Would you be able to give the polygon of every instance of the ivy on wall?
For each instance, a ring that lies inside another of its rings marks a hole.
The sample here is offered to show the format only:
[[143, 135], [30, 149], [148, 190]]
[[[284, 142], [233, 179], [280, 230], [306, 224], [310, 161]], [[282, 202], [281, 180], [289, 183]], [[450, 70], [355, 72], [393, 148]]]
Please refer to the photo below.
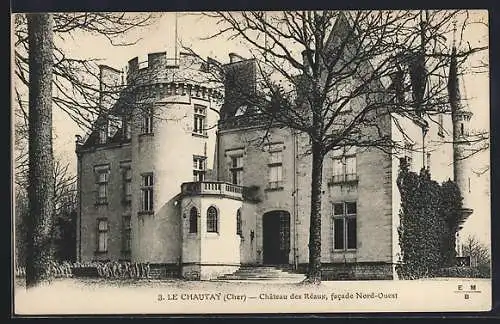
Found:
[[440, 184], [432, 179], [428, 170], [422, 169], [420, 174], [409, 171], [407, 163], [402, 159], [400, 166], [397, 183], [401, 196], [400, 223], [398, 230], [401, 253], [401, 261], [396, 268], [399, 276], [405, 279], [411, 279], [437, 276], [441, 268], [454, 266], [456, 258], [455, 245], [455, 237], [459, 227], [459, 222], [462, 205], [462, 197], [456, 183], [450, 180]]

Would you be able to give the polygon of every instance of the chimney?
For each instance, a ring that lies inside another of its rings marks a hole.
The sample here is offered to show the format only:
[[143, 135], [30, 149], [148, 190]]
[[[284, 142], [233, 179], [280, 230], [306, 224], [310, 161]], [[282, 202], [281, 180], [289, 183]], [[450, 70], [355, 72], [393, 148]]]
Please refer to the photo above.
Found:
[[235, 53], [229, 53], [230, 63], [240, 62], [241, 61], [245, 60], [244, 58], [239, 55]]
[[119, 70], [106, 65], [99, 65], [99, 85], [100, 91], [99, 95], [100, 109], [108, 110], [115, 102], [121, 87], [122, 83], [122, 71]]
[[308, 58], [307, 55], [309, 52], [312, 55], [314, 55], [314, 51], [312, 50], [305, 50], [303, 51], [302, 52], [302, 57], [304, 66], [308, 72], [309, 70], [310, 72], [310, 63]]

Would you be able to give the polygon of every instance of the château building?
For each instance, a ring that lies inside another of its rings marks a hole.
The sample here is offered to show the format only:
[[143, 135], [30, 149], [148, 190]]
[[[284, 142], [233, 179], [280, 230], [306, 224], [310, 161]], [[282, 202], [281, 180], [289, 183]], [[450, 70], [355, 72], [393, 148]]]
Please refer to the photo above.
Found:
[[[77, 256], [79, 261], [129, 260], [135, 262], [147, 262], [166, 271], [178, 271], [184, 278], [211, 279], [235, 272], [241, 265], [285, 265], [298, 272], [306, 272], [308, 259], [311, 167], [311, 156], [306, 153], [310, 145], [308, 137], [288, 128], [262, 129], [262, 116], [249, 107], [230, 101], [230, 84], [226, 83], [223, 96], [221, 85], [210, 81], [211, 65], [190, 54], [181, 52], [178, 59], [170, 59], [164, 53], [149, 53], [147, 63], [134, 58], [129, 61], [126, 73], [107, 66], [101, 66], [101, 102], [103, 113], [97, 120], [93, 131], [84, 139], [77, 139], [79, 208], [77, 230]], [[322, 197], [322, 270], [335, 278], [348, 277], [358, 279], [396, 279], [395, 266], [399, 259], [398, 233], [400, 200], [396, 179], [401, 158], [405, 158], [414, 172], [428, 167], [437, 181], [456, 179], [464, 194], [469, 191], [466, 160], [460, 158], [463, 143], [458, 140], [466, 135], [471, 114], [464, 106], [455, 106], [453, 112], [443, 111], [432, 118], [389, 115], [381, 118], [382, 129], [405, 148], [388, 152], [373, 148], [353, 148], [329, 153], [324, 163]], [[224, 65], [224, 72], [249, 84], [256, 83], [256, 62], [230, 53], [230, 62]], [[259, 141], [267, 131], [266, 141]], [[112, 96], [121, 88], [117, 99]]]

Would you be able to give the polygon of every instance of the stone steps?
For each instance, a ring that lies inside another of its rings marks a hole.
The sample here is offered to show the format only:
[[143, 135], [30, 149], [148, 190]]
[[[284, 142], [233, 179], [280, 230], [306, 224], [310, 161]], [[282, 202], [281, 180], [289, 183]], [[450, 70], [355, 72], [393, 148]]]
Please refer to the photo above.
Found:
[[217, 278], [217, 280], [231, 280], [246, 281], [271, 280], [291, 282], [298, 282], [302, 281], [305, 277], [305, 275], [297, 273], [289, 272], [289, 267], [285, 266], [243, 266], [235, 272], [231, 274], [222, 275]]

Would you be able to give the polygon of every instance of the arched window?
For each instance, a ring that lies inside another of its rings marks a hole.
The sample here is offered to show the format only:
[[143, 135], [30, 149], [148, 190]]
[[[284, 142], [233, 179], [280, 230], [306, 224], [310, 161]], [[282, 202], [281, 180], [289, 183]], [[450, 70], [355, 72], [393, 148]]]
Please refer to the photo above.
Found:
[[218, 233], [218, 214], [217, 210], [214, 206], [210, 206], [207, 211], [207, 232]]
[[239, 209], [237, 210], [236, 221], [236, 234], [240, 236], [242, 235], [242, 226], [241, 213], [241, 209]]
[[196, 208], [197, 207], [192, 207], [190, 211], [189, 222], [189, 233], [197, 233], [198, 223], [198, 212]]

